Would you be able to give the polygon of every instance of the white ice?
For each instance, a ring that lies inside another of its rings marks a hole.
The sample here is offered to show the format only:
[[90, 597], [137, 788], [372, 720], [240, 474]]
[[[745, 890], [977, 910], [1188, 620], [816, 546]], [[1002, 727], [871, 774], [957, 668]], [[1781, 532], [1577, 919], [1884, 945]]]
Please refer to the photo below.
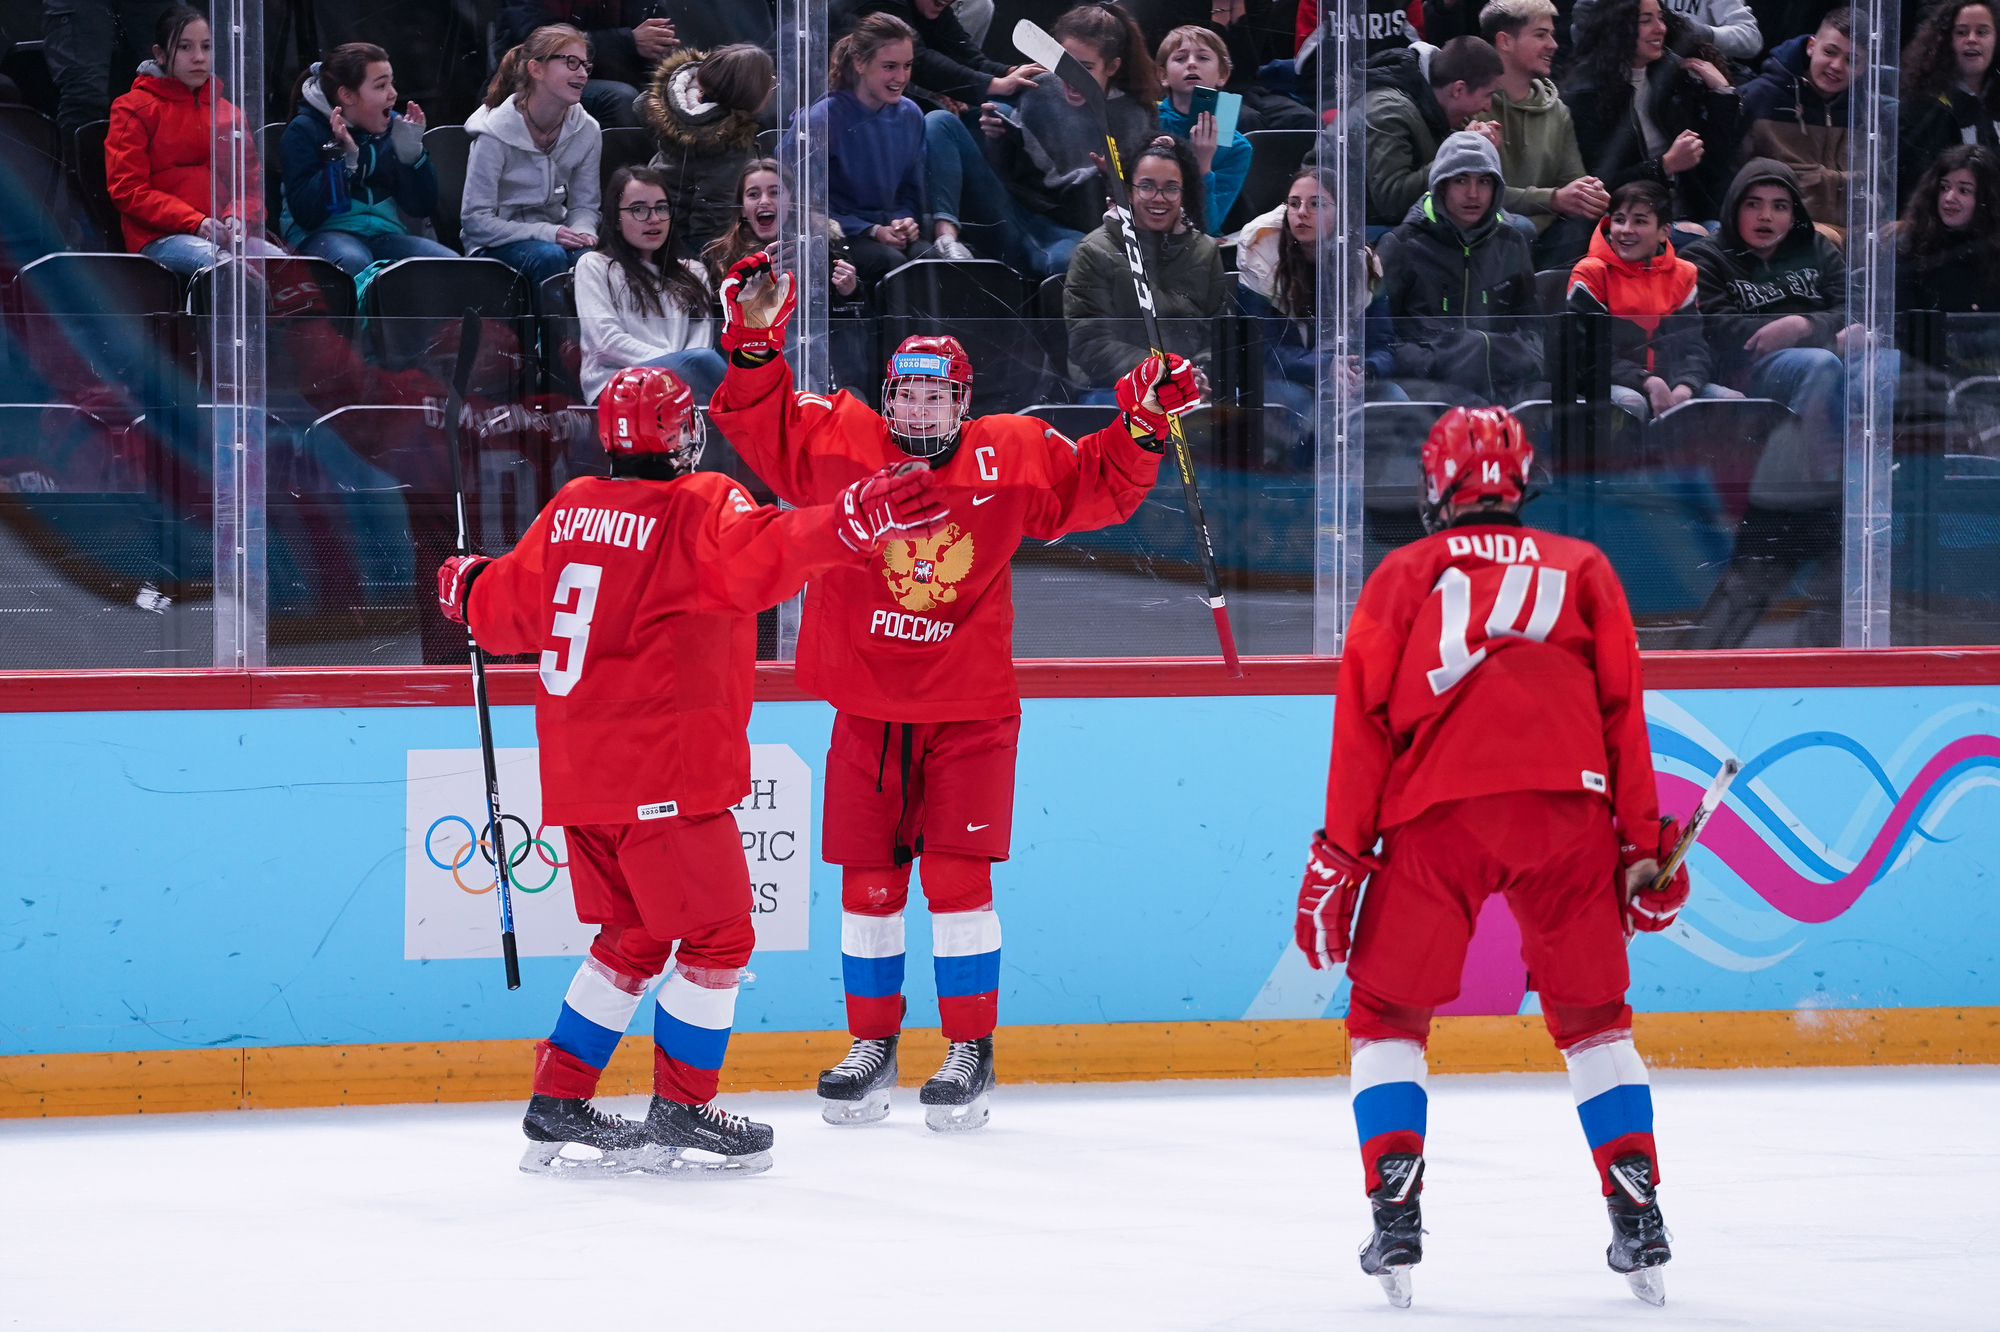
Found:
[[859, 1130], [824, 1126], [809, 1093], [732, 1096], [725, 1103], [776, 1125], [776, 1169], [752, 1180], [561, 1181], [520, 1175], [519, 1105], [489, 1104], [0, 1121], [0, 1328], [157, 1330], [661, 1328], [1031, 1330], [1306, 1329], [1416, 1325], [1438, 1328], [2000, 1328], [1992, 1291], [2000, 1273], [2000, 1068], [1655, 1073], [1664, 1209], [1676, 1245], [1664, 1311], [1640, 1305], [1602, 1260], [1608, 1228], [1563, 1079], [1544, 1075], [1433, 1077], [1425, 1216], [1429, 1233], [1410, 1312], [1395, 1313], [1353, 1257], [1367, 1227], [1345, 1079], [1000, 1087], [988, 1130], [945, 1138], [925, 1131], [914, 1091], [900, 1091], [890, 1120]]

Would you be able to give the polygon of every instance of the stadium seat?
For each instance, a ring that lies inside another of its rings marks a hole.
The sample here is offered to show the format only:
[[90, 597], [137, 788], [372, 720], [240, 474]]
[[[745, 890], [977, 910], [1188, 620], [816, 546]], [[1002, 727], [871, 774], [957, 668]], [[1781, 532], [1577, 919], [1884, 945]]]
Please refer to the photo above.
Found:
[[1022, 414], [1045, 422], [1072, 440], [1078, 439], [1102, 429], [1118, 418], [1119, 408], [1107, 405], [1052, 404], [1047, 403], [1029, 406]]
[[1650, 469], [1709, 470], [1719, 486], [1746, 485], [1766, 444], [1777, 430], [1798, 424], [1798, 419], [1785, 404], [1767, 399], [1713, 399], [1693, 398], [1654, 418], [1644, 433], [1643, 464]]
[[274, 235], [281, 235], [284, 200], [283, 185], [283, 171], [280, 147], [283, 134], [289, 122], [273, 122], [264, 125], [260, 131], [258, 147], [265, 194], [267, 229]]
[[1283, 202], [1285, 189], [1296, 170], [1317, 139], [1317, 132], [1310, 130], [1261, 130], [1245, 135], [1254, 152], [1243, 186], [1221, 230], [1225, 232], [1237, 231], [1250, 220]]
[[28, 106], [0, 104], [0, 266], [17, 271], [39, 257], [65, 248], [61, 227], [66, 205], [59, 139], [53, 122]]
[[84, 408], [65, 403], [0, 403], [0, 494], [133, 492], [143, 489], [143, 477], [122, 446], [123, 432]]
[[379, 270], [364, 292], [362, 313], [367, 323], [367, 347], [373, 358], [393, 369], [407, 368], [432, 349], [445, 324], [456, 324], [466, 309], [476, 309], [486, 321], [509, 321], [518, 340], [530, 311], [531, 299], [526, 279], [510, 267], [494, 259], [414, 258], [391, 263]]
[[[599, 173], [600, 192], [608, 192], [609, 178], [621, 167], [643, 165], [651, 161], [659, 146], [650, 129], [625, 127], [607, 129], [602, 132]], [[608, 224], [616, 221], [611, 216], [617, 202], [605, 196], [602, 201], [602, 209]]]
[[[247, 259], [270, 297], [301, 284], [308, 284], [317, 289], [326, 308], [323, 312], [328, 318], [351, 319], [357, 312], [356, 295], [353, 279], [326, 259], [302, 255], [273, 259]], [[206, 317], [213, 313], [216, 269], [212, 268], [198, 273], [190, 280], [186, 306], [187, 312], [198, 317]]]
[[972, 411], [976, 414], [1013, 411], [1041, 399], [1049, 378], [1042, 350], [1020, 312], [1028, 300], [1022, 277], [1005, 265], [995, 260], [916, 260], [887, 273], [876, 289], [884, 353], [891, 351], [906, 337], [916, 334], [950, 333], [962, 342], [975, 368]]
[[1567, 294], [1571, 270], [1564, 268], [1537, 271], [1535, 277], [1538, 312], [1546, 315], [1560, 315], [1566, 310]]
[[1370, 402], [1363, 404], [1364, 472], [1363, 500], [1368, 541], [1394, 547], [1423, 535], [1417, 507], [1421, 496], [1420, 456], [1424, 439], [1449, 405], [1437, 402]]
[[80, 126], [73, 137], [71, 158], [79, 205], [98, 237], [98, 245], [106, 252], [121, 252], [125, 249], [120, 215], [109, 197], [104, 150], [110, 121], [100, 120]]
[[545, 351], [545, 384], [547, 391], [565, 394], [574, 400], [581, 401], [580, 370], [581, 356], [580, 327], [575, 304], [573, 273], [565, 272], [544, 280], [536, 292], [536, 314], [541, 323], [541, 344]]
[[6, 302], [21, 357], [49, 388], [49, 397], [69, 400], [113, 386], [136, 411], [172, 398], [194, 374], [193, 348], [181, 325], [182, 290], [180, 278], [149, 258], [129, 254], [55, 253], [30, 262], [8, 285]]
[[465, 177], [469, 161], [470, 137], [462, 125], [432, 127], [425, 132], [423, 142], [437, 174], [439, 186], [439, 202], [434, 221], [440, 243], [454, 249], [462, 249], [460, 222]]
[[1058, 273], [1045, 278], [1037, 287], [1029, 313], [1038, 342], [1054, 377], [1064, 396], [1078, 397], [1078, 386], [1068, 380], [1067, 371], [1069, 362], [1068, 327], [1062, 310], [1067, 274]]

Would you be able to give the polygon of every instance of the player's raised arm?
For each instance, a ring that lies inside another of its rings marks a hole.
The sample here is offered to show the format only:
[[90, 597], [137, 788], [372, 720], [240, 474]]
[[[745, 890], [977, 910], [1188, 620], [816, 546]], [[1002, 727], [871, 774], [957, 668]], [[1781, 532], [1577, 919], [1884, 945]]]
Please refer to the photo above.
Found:
[[1044, 432], [1052, 487], [1036, 494], [1025, 517], [1024, 530], [1029, 535], [1046, 541], [1070, 532], [1092, 530], [1121, 523], [1135, 513], [1155, 483], [1173, 419], [1199, 404], [1200, 396], [1193, 363], [1172, 353], [1148, 357], [1121, 379], [1116, 388], [1122, 415], [1112, 425], [1072, 443], [1053, 430]]

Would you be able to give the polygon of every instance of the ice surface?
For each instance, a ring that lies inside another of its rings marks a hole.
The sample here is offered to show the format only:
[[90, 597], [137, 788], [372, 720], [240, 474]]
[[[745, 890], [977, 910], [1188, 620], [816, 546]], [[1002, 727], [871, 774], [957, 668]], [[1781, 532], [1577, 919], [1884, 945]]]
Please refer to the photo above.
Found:
[[0, 1328], [214, 1330], [671, 1327], [1058, 1330], [1436, 1328], [2000, 1328], [1990, 1293], [2000, 1262], [2000, 1068], [1655, 1073], [1665, 1213], [1676, 1243], [1665, 1310], [1646, 1308], [1603, 1263], [1608, 1227], [1563, 1078], [1537, 1075], [1432, 1078], [1425, 1260], [1414, 1272], [1415, 1307], [1397, 1314], [1353, 1257], [1368, 1227], [1344, 1079], [999, 1087], [987, 1130], [946, 1136], [926, 1131], [915, 1090], [898, 1091], [891, 1119], [863, 1130], [825, 1126], [809, 1092], [725, 1097], [725, 1105], [776, 1125], [775, 1170], [751, 1180], [558, 1181], [519, 1173], [521, 1105], [494, 1104], [0, 1121]]

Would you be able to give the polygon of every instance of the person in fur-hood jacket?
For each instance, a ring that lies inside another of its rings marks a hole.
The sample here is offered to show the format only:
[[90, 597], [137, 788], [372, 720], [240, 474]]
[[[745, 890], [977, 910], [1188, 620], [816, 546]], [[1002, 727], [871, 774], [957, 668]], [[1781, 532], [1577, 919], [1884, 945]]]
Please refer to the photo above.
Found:
[[772, 57], [761, 48], [747, 43], [725, 46], [710, 52], [683, 49], [662, 62], [637, 108], [662, 145], [650, 164], [669, 180], [669, 202], [689, 254], [696, 255], [731, 226], [738, 211], [733, 185], [744, 164], [756, 156], [757, 114], [770, 99], [776, 84]]

